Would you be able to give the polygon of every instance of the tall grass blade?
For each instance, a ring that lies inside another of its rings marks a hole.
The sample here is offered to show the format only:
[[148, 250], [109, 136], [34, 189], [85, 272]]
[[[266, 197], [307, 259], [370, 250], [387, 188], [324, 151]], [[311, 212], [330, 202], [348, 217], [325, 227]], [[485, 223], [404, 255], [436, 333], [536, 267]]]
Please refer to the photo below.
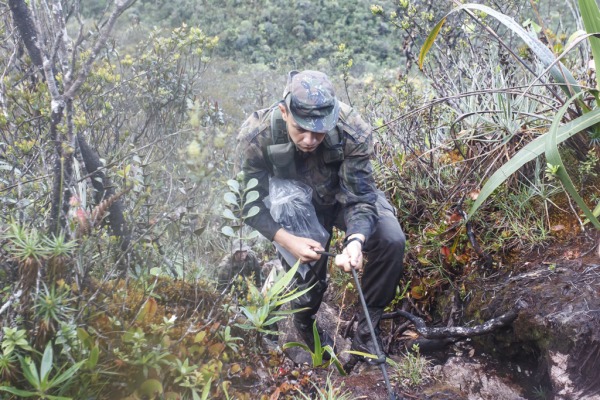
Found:
[[447, 18], [447, 16], [440, 20], [432, 30], [426, 39], [420, 51], [419, 56], [419, 69], [422, 70], [425, 56], [429, 51], [436, 39], [441, 29]]
[[[596, 2], [596, 0], [579, 0], [579, 7], [585, 28], [588, 33], [600, 33], [600, 11]], [[590, 38], [590, 44], [595, 64], [596, 71], [600, 71], [600, 39], [596, 38]], [[596, 85], [598, 88], [598, 83]]]
[[[492, 175], [483, 187], [477, 199], [469, 211], [468, 220], [474, 214], [488, 197], [504, 182], [523, 165], [544, 153], [546, 140], [549, 133], [545, 133], [532, 141], [524, 147]], [[600, 122], [600, 108], [592, 111], [560, 127], [556, 131], [556, 143], [559, 144], [579, 132], [595, 124]]]
[[[532, 36], [512, 18], [489, 7], [483, 5], [470, 3], [464, 4], [450, 11], [440, 22], [444, 21], [449, 15], [458, 11], [467, 9], [482, 11], [495, 18], [505, 26], [519, 36], [537, 56], [545, 67], [551, 66], [555, 61], [555, 57], [551, 50], [537, 38]], [[580, 92], [579, 84], [568, 70], [560, 62], [550, 67], [550, 73], [557, 83], [559, 83], [562, 90], [570, 97], [572, 94]], [[430, 34], [420, 52], [419, 60], [419, 64], [422, 65], [422, 60], [431, 47], [433, 43], [428, 43], [429, 38], [434, 41], [438, 34], [439, 30], [433, 34], [435, 30]], [[429, 45], [426, 49], [425, 44]]]
[[598, 229], [600, 229], [600, 223], [578, 193], [570, 178], [559, 153], [557, 139], [557, 131], [561, 120], [573, 100], [579, 96], [574, 96], [561, 107], [552, 124], [548, 134], [546, 134], [545, 147], [546, 158], [548, 163], [559, 167], [556, 174], [561, 181], [565, 189], [574, 200], [577, 203], [588, 219]]

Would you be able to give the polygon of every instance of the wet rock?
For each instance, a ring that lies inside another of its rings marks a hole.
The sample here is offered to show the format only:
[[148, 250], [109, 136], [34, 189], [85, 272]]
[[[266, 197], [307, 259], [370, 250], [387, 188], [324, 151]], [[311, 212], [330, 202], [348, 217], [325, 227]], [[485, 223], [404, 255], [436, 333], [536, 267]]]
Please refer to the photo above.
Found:
[[573, 363], [570, 359], [572, 359], [572, 356], [556, 352], [550, 352], [551, 365], [550, 366], [550, 378], [555, 389], [555, 400], [568, 400], [572, 399], [583, 400], [600, 400], [600, 395], [595, 395], [593, 394], [587, 395], [583, 389], [578, 389], [576, 383], [573, 381], [569, 372], [569, 365]]
[[481, 290], [482, 286], [473, 289], [474, 300], [468, 305], [466, 319], [485, 320], [519, 306], [519, 315], [510, 328], [476, 339], [478, 351], [485, 352], [505, 363], [525, 365], [533, 371], [528, 379], [522, 379], [520, 383], [530, 395], [541, 392], [558, 400], [577, 399], [600, 399], [600, 267], [595, 259], [564, 261], [548, 259], [527, 263], [522, 267], [522, 272], [499, 280], [495, 286], [490, 286], [488, 281], [485, 290]]
[[513, 400], [526, 399], [521, 388], [514, 384], [509, 380], [493, 374], [486, 365], [476, 360], [462, 357], [450, 357], [444, 365], [436, 367], [439, 371], [440, 380], [444, 382], [446, 386], [454, 387], [455, 389], [465, 393], [467, 400]]

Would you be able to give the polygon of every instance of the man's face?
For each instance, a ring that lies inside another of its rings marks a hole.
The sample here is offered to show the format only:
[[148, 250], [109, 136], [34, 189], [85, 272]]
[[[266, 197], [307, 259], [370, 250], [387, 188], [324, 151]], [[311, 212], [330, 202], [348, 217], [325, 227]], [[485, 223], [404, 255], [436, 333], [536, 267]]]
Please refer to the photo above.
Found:
[[286, 123], [289, 136], [299, 150], [308, 153], [313, 152], [325, 138], [326, 134], [324, 133], [318, 133], [305, 130], [298, 125], [291, 114], [286, 112], [286, 108], [281, 103], [279, 106], [282, 113], [282, 117]]
[[239, 251], [239, 250], [235, 252], [234, 256], [236, 260], [242, 262], [246, 260], [247, 256], [247, 251], [241, 250], [243, 251]]

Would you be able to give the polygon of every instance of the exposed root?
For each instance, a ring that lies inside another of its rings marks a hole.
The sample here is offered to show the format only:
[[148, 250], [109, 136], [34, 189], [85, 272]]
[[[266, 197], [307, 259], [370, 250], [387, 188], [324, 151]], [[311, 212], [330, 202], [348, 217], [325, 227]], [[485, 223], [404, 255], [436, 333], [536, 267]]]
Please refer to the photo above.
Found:
[[515, 320], [518, 315], [518, 311], [514, 310], [508, 312], [496, 318], [491, 319], [483, 324], [473, 327], [427, 327], [423, 319], [405, 311], [398, 310], [394, 312], [383, 314], [382, 319], [389, 319], [401, 316], [411, 321], [415, 326], [416, 331], [422, 336], [428, 339], [439, 339], [457, 337], [471, 337], [483, 335], [510, 324]]

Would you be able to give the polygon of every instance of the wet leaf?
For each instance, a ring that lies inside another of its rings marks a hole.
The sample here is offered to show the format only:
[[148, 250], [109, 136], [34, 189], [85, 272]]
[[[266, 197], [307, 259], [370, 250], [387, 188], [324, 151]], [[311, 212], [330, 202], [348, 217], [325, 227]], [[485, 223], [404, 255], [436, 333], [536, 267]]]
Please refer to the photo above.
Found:
[[253, 370], [250, 366], [246, 366], [242, 374], [243, 377], [246, 378], [250, 377], [253, 373], [254, 372]]
[[199, 343], [203, 341], [205, 339], [206, 335], [206, 331], [202, 331], [197, 334], [196, 335], [194, 339], [194, 343]]
[[441, 254], [446, 258], [449, 258], [451, 256], [451, 252], [449, 248], [446, 246], [442, 246], [440, 250]]
[[139, 386], [137, 393], [140, 397], [145, 398], [155, 399], [159, 395], [163, 394], [163, 388], [161, 382], [155, 379], [148, 379]]
[[215, 357], [219, 355], [225, 348], [225, 345], [222, 343], [216, 343], [209, 346], [208, 349], [209, 354]]
[[412, 288], [411, 289], [411, 295], [414, 299], [418, 300], [423, 298], [426, 294], [426, 290], [425, 289], [422, 285], [419, 285]]
[[145, 320], [147, 318], [149, 319], [153, 317], [157, 311], [158, 307], [158, 305], [155, 299], [153, 298], [149, 298], [144, 304], [144, 305], [137, 318], [136, 317], [136, 321], [141, 322]]
[[233, 375], [233, 374], [237, 374], [241, 371], [241, 367], [237, 362], [230, 367], [229, 373]]

